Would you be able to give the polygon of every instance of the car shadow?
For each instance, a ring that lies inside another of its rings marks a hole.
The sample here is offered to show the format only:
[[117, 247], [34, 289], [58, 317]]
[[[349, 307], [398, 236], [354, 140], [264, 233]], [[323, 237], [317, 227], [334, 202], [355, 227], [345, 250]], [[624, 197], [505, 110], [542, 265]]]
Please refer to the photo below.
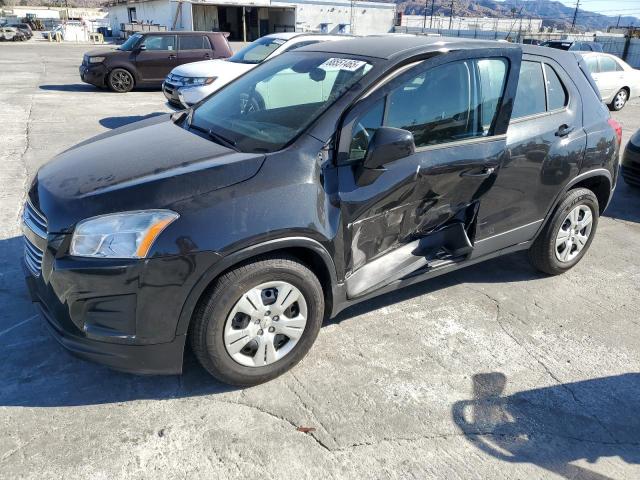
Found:
[[619, 178], [614, 195], [610, 204], [604, 214], [605, 217], [640, 223], [640, 188], [633, 188], [626, 184], [622, 178]]
[[115, 129], [132, 123], [161, 115], [165, 115], [170, 112], [153, 112], [153, 113], [146, 115], [123, 116], [113, 117], [106, 117], [99, 120], [99, 124], [104, 127], [110, 129]]
[[506, 395], [507, 377], [499, 372], [473, 374], [472, 379], [473, 399], [455, 402], [452, 408], [453, 421], [467, 439], [481, 451], [504, 462], [533, 464], [568, 479], [609, 480], [609, 476], [598, 472], [601, 468], [583, 466], [585, 461], [591, 464], [602, 458], [618, 456], [627, 464], [640, 465], [640, 373], [632, 373], [561, 384]]
[[81, 83], [83, 84], [48, 84], [38, 86], [42, 90], [52, 91], [69, 92], [78, 92], [97, 91], [102, 89], [95, 86], [88, 84]]

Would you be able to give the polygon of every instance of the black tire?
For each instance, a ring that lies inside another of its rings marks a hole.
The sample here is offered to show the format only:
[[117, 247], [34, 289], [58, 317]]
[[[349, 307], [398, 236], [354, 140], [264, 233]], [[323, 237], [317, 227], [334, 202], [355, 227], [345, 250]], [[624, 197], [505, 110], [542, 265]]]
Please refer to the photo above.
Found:
[[[321, 284], [311, 270], [294, 258], [286, 256], [265, 256], [241, 265], [221, 276], [202, 298], [192, 320], [189, 334], [192, 348], [201, 365], [214, 377], [224, 383], [240, 386], [250, 386], [266, 382], [286, 372], [298, 363], [308, 352], [315, 340], [321, 327], [324, 313], [324, 297]], [[307, 322], [297, 344], [282, 358], [269, 365], [261, 366], [245, 366], [235, 361], [227, 351], [224, 341], [224, 327], [230, 313], [243, 294], [256, 286], [271, 281], [285, 281], [297, 287], [303, 295], [307, 305]]]
[[[599, 206], [597, 198], [592, 191], [585, 188], [577, 188], [566, 193], [551, 217], [528, 251], [530, 261], [535, 268], [550, 275], [555, 275], [563, 273], [574, 267], [582, 258], [588, 250], [596, 233], [599, 216]], [[558, 259], [556, 253], [556, 239], [560, 229], [571, 211], [582, 204], [590, 208], [593, 220], [590, 233], [586, 243], [580, 252], [572, 260], [563, 262]]]
[[[617, 92], [612, 101], [608, 106], [610, 110], [615, 111], [620, 111], [626, 104], [629, 98], [629, 93], [626, 88], [622, 88]], [[617, 102], [618, 96], [622, 96], [621, 95], [625, 98], [621, 98], [621, 102]]]
[[119, 68], [114, 68], [109, 74], [107, 79], [107, 83], [111, 91], [118, 93], [126, 93], [130, 91], [134, 88], [135, 84], [135, 80], [133, 76], [130, 72], [125, 69]]

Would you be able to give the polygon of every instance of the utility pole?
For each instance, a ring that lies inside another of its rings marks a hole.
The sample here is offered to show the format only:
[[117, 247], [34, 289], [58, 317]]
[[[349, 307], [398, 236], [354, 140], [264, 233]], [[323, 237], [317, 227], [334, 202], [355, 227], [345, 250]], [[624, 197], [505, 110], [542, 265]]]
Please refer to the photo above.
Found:
[[426, 29], [426, 25], [427, 11], [427, 4], [428, 0], [425, 0], [424, 16], [423, 21], [423, 30]]
[[452, 28], [452, 25], [454, 13], [454, 0], [451, 0], [450, 15], [449, 30], [453, 29]]
[[571, 28], [571, 32], [574, 32], [574, 30], [578, 13], [579, 6], [580, 4], [580, 0], [577, 0], [576, 3], [576, 7], [575, 7], [573, 19]]
[[618, 28], [620, 23], [621, 15], [619, 15], [618, 18], [616, 25], [616, 28]]
[[432, 0], [431, 7], [431, 11], [430, 26], [430, 30], [432, 27], [433, 22], [434, 8], [434, 4], [435, 0]]

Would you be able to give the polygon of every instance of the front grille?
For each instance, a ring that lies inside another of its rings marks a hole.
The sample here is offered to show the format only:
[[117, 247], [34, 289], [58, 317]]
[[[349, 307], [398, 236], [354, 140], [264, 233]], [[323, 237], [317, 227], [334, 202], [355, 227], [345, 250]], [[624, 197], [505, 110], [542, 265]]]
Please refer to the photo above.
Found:
[[46, 238], [47, 230], [47, 221], [43, 214], [34, 207], [30, 201], [27, 202], [24, 207], [23, 216], [23, 220], [26, 225], [36, 234], [42, 238]]
[[43, 252], [26, 237], [24, 237], [25, 246], [24, 247], [24, 255], [25, 263], [30, 271], [36, 276], [40, 275], [42, 266]]
[[[40, 238], [47, 239], [47, 221], [45, 216], [38, 210], [34, 207], [32, 203], [28, 200], [24, 207], [23, 214], [23, 222], [26, 228], [27, 228]], [[40, 276], [44, 251], [25, 236], [24, 254], [25, 263], [30, 271], [36, 276]]]

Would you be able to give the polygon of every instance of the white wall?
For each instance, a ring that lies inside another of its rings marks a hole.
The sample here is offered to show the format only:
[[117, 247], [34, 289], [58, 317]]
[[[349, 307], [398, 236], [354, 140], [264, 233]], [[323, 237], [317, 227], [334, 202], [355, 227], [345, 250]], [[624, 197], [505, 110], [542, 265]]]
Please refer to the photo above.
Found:
[[314, 0], [273, 0], [272, 6], [296, 6], [296, 31], [320, 31], [322, 23], [328, 24], [327, 28], [329, 33], [337, 33], [340, 24], [347, 24], [344, 32], [360, 35], [364, 35], [388, 32], [392, 30], [395, 14], [395, 5], [387, 3], [361, 2], [353, 2], [353, 16], [351, 2], [346, 1]]
[[[178, 3], [166, 0], [155, 0], [143, 2], [126, 4], [119, 4], [114, 6], [108, 7], [109, 14], [108, 18], [115, 36], [120, 34], [120, 23], [129, 23], [128, 8], [135, 7], [138, 21], [155, 23], [166, 26], [169, 31], [172, 27]], [[176, 30], [192, 30], [191, 4], [186, 2], [182, 6], [182, 12], [176, 25]]]

